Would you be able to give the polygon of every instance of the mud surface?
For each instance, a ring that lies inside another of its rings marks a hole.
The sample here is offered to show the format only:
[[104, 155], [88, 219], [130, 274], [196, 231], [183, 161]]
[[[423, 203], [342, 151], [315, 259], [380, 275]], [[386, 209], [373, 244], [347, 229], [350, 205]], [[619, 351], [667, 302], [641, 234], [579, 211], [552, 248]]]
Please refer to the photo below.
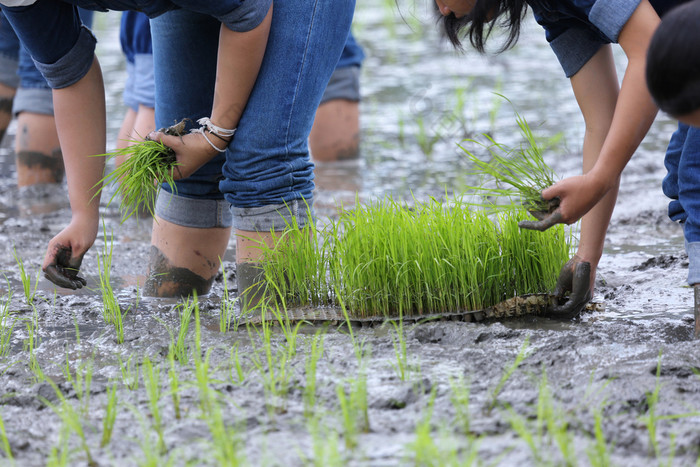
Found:
[[[219, 309], [226, 288], [233, 295], [234, 250], [224, 257], [229, 283], [218, 277], [210, 294], [201, 298], [201, 358], [209, 358], [209, 382], [228, 433], [226, 442], [251, 465], [332, 465], [334, 461], [354, 465], [448, 464], [476, 457], [476, 465], [609, 465], [657, 465], [696, 465], [700, 443], [700, 342], [692, 338], [692, 290], [685, 286], [687, 267], [681, 230], [665, 217], [666, 202], [660, 189], [663, 153], [674, 124], [661, 115], [623, 176], [621, 192], [598, 275], [595, 299], [605, 307], [568, 322], [528, 318], [483, 323], [439, 322], [405, 327], [406, 359], [397, 358], [397, 330], [390, 325], [353, 330], [355, 340], [363, 346], [361, 365], [347, 329], [302, 327], [298, 330], [297, 353], [282, 363], [288, 343], [279, 327], [274, 330], [268, 354], [258, 333], [251, 328], [219, 333]], [[96, 257], [103, 247], [102, 233], [82, 265], [89, 287], [76, 291], [57, 289], [40, 278], [32, 308], [24, 298], [13, 246], [31, 277], [37, 275], [47, 243], [70, 219], [65, 187], [16, 189], [11, 126], [0, 150], [0, 265], [12, 294], [9, 306], [14, 324], [7, 354], [0, 361], [0, 414], [17, 465], [45, 465], [52, 453], [66, 453], [69, 465], [87, 465], [87, 449], [96, 465], [130, 465], [167, 462], [217, 465], [212, 410], [197, 383], [194, 324], [187, 335], [188, 361], [174, 364], [180, 381], [180, 418], [176, 417], [168, 375], [167, 349], [180, 330], [178, 301], [140, 297], [149, 251], [150, 221], [120, 223], [115, 206], [102, 206], [107, 232], [114, 232], [113, 286], [124, 316], [124, 342], [118, 344], [114, 328], [104, 323]], [[336, 204], [382, 196], [425, 198], [458, 191], [470, 181], [455, 141], [487, 131], [506, 144], [516, 144], [519, 138], [512, 111], [506, 103], [494, 114], [494, 89], [506, 95], [543, 137], [562, 133], [565, 141], [548, 152], [547, 160], [561, 177], [578, 173], [583, 124], [570, 88], [536, 25], [528, 24], [516, 49], [494, 58], [454, 54], [438, 41], [425, 11], [407, 9], [402, 12], [410, 27], [376, 4], [359, 2], [355, 30], [368, 55], [363, 73], [362, 160], [317, 166], [317, 215], [333, 217]], [[114, 139], [123, 110], [119, 94], [124, 78], [114, 16], [96, 19], [102, 65], [107, 80], [111, 135]], [[348, 445], [352, 437], [344, 424], [338, 387], [349, 392], [366, 378], [369, 427], [357, 435], [355, 448]], [[165, 451], [158, 451], [157, 421], [143, 378], [134, 385], [134, 370], [147, 357], [160, 374], [158, 403]], [[319, 330], [324, 340], [316, 374], [316, 401], [312, 416], [303, 411], [312, 341]], [[111, 440], [101, 447], [109, 388], [116, 387], [118, 408]], [[67, 424], [59, 392], [78, 414], [85, 442]], [[419, 116], [424, 121], [432, 147], [421, 150]], [[82, 391], [78, 376], [92, 375], [88, 390]], [[465, 93], [465, 107], [455, 109], [458, 93]], [[30, 351], [30, 328], [36, 326], [34, 351]], [[269, 385], [271, 368], [283, 384]], [[518, 354], [525, 358], [513, 370]], [[38, 377], [37, 362], [46, 378]]]

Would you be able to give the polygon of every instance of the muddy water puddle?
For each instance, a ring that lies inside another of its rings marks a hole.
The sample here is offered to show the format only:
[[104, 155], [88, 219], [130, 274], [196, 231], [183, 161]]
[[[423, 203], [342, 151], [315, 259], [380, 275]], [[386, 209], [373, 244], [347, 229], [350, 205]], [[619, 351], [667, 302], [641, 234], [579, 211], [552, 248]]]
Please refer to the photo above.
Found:
[[[70, 215], [63, 187], [21, 191], [14, 186], [12, 126], [0, 149], [0, 267], [13, 294], [9, 306], [15, 323], [7, 354], [0, 361], [0, 413], [16, 465], [41, 465], [64, 454], [68, 465], [101, 465], [222, 464], [221, 457], [251, 465], [470, 465], [656, 465], [696, 465], [700, 440], [700, 352], [692, 334], [692, 291], [684, 285], [687, 269], [681, 230], [665, 217], [666, 202], [660, 188], [663, 153], [674, 124], [661, 115], [623, 176], [622, 187], [598, 275], [596, 297], [605, 307], [568, 323], [533, 317], [482, 323], [440, 322], [395, 328], [388, 325], [353, 330], [302, 326], [293, 346], [278, 326], [267, 340], [259, 327], [219, 331], [220, 301], [226, 286], [233, 295], [234, 250], [231, 246], [223, 261], [229, 273], [228, 285], [220, 277], [209, 296], [200, 298], [201, 326], [198, 351], [194, 322], [190, 324], [184, 343], [186, 357], [173, 365], [180, 385], [174, 392], [167, 355], [180, 330], [181, 301], [139, 297], [148, 256], [150, 221], [120, 223], [117, 209], [103, 205], [106, 231], [114, 233], [113, 286], [124, 315], [124, 343], [117, 342], [115, 328], [103, 321], [96, 256], [104, 241], [101, 233], [83, 264], [89, 287], [76, 292], [56, 289], [41, 278], [31, 307], [26, 301], [13, 253], [14, 246], [31, 278], [36, 276], [48, 240], [68, 222]], [[404, 24], [388, 6], [359, 2], [354, 29], [367, 54], [362, 80], [362, 160], [317, 166], [316, 210], [321, 219], [335, 215], [337, 206], [384, 197], [418, 199], [458, 192], [473, 181], [455, 143], [487, 131], [503, 144], [520, 144], [511, 105], [494, 99], [494, 90], [506, 95], [541, 137], [562, 137], [546, 154], [547, 161], [561, 177], [579, 172], [583, 124], [570, 89], [537, 26], [529, 22], [516, 49], [494, 58], [454, 53], [439, 41], [424, 6], [403, 6]], [[119, 94], [125, 75], [116, 40], [117, 15], [97, 19], [100, 55], [107, 82], [111, 145], [123, 111]], [[117, 408], [109, 439], [102, 445], [112, 387]], [[147, 385], [145, 361], [151, 362], [157, 384]], [[323, 340], [322, 351], [312, 351], [317, 333]], [[309, 365], [317, 357], [315, 373]]]

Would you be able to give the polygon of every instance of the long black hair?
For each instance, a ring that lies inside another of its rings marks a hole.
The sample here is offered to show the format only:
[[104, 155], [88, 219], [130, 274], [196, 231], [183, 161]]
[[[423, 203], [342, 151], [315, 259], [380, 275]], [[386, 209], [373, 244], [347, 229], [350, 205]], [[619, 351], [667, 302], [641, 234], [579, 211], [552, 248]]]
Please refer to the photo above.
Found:
[[[456, 48], [462, 48], [461, 36], [468, 36], [472, 46], [481, 53], [485, 53], [485, 44], [495, 25], [504, 28], [508, 32], [507, 37], [500, 49], [499, 53], [515, 45], [519, 36], [521, 23], [527, 11], [527, 0], [477, 0], [471, 12], [461, 18], [457, 18], [453, 13], [441, 18], [446, 36]], [[462, 31], [466, 28], [466, 33]]]

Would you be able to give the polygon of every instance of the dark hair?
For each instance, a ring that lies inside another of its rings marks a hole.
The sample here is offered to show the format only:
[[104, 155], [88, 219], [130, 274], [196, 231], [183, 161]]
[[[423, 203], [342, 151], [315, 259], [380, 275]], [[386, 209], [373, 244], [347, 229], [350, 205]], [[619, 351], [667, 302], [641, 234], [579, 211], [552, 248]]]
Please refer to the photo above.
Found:
[[660, 109], [673, 116], [682, 116], [700, 108], [700, 0], [696, 0], [675, 8], [667, 13], [652, 37], [647, 53], [646, 74], [647, 85], [654, 100]]
[[[525, 0], [477, 0], [471, 12], [461, 18], [457, 18], [453, 13], [442, 18], [444, 30], [447, 37], [456, 48], [462, 48], [460, 35], [468, 36], [472, 46], [481, 53], [485, 53], [485, 44], [493, 29], [496, 24], [508, 30], [508, 35], [499, 51], [504, 51], [516, 44], [519, 36], [521, 23], [527, 11], [527, 4]], [[463, 28], [467, 28], [466, 32], [462, 32]]]

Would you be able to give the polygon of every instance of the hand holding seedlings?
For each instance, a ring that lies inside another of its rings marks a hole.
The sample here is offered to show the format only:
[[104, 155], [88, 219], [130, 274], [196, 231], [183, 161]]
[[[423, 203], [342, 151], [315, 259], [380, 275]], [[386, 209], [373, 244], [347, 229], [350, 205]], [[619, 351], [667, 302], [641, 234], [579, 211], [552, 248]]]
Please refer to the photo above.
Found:
[[186, 178], [212, 159], [219, 153], [224, 151], [230, 142], [232, 137], [221, 136], [206, 126], [195, 130], [185, 131], [187, 118], [168, 128], [159, 130], [148, 135], [148, 139], [164, 144], [171, 149], [177, 162], [173, 167], [172, 176], [174, 180]]
[[[523, 221], [518, 224], [522, 228], [542, 231], [558, 223], [572, 224], [578, 221], [602, 199], [617, 182], [617, 178], [613, 179], [612, 184], [608, 183], [602, 178], [589, 172], [586, 174], [567, 178], [541, 191], [541, 199], [546, 201], [549, 206], [546, 213], [543, 209], [536, 216], [528, 206], [528, 210], [539, 220], [535, 221]], [[552, 210], [554, 203], [556, 203], [556, 207]]]

